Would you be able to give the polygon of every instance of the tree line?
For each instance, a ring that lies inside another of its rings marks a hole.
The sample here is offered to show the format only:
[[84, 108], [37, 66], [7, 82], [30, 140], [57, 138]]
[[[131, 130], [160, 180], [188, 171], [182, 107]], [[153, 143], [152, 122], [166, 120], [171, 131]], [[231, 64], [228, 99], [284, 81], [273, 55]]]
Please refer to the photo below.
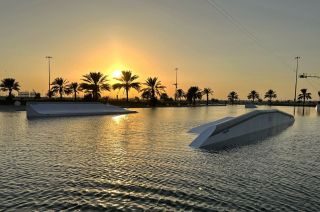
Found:
[[91, 72], [88, 74], [82, 76], [81, 83], [74, 82], [70, 83], [66, 80], [60, 77], [56, 78], [52, 83], [52, 87], [50, 93], [48, 94], [49, 98], [57, 94], [61, 97], [59, 98], [62, 99], [64, 94], [68, 95], [73, 94], [74, 96], [75, 101], [79, 92], [84, 92], [84, 98], [95, 101], [102, 97], [101, 96], [102, 91], [121, 90], [125, 91], [126, 97], [126, 101], [129, 102], [129, 92], [133, 89], [139, 92], [142, 92], [141, 96], [149, 99], [153, 102], [157, 101], [157, 96], [165, 95], [165, 89], [166, 87], [162, 85], [160, 80], [156, 77], [150, 77], [143, 83], [137, 82], [138, 76], [134, 74], [130, 71], [122, 71], [120, 78], [115, 78], [118, 82], [112, 85], [108, 82], [107, 75], [105, 75], [100, 72]]
[[[129, 102], [129, 92], [133, 89], [141, 93], [141, 98], [149, 101], [151, 105], [155, 105], [158, 99], [159, 98], [163, 100], [173, 99], [168, 96], [165, 90], [166, 88], [157, 77], [148, 77], [143, 84], [137, 81], [139, 76], [134, 74], [129, 70], [127, 71], [122, 71], [120, 78], [114, 78], [118, 81], [112, 85], [108, 82], [107, 76], [100, 72], [91, 72], [82, 76], [81, 83], [75, 82], [69, 82], [65, 79], [61, 77], [58, 77], [53, 80], [51, 84], [52, 86], [46, 95], [50, 98], [57, 95], [62, 99], [64, 95], [72, 95], [76, 102], [79, 92], [84, 92], [84, 98], [90, 100], [97, 101], [101, 96], [101, 91], [122, 90], [126, 93], [126, 101]], [[202, 97], [205, 96], [207, 106], [209, 103], [209, 96], [214, 94], [212, 88], [205, 88], [202, 90], [197, 86], [191, 86], [186, 92], [179, 88], [175, 94], [175, 99], [179, 101], [185, 100], [190, 104], [195, 105], [197, 100], [202, 100]], [[0, 90], [8, 93], [7, 99], [13, 99], [13, 91], [20, 91], [20, 84], [13, 78], [4, 78], [0, 84]], [[300, 89], [301, 92], [297, 98], [305, 103], [305, 101], [311, 99], [311, 93], [306, 90], [308, 89]], [[271, 104], [273, 99], [277, 99], [277, 95], [274, 90], [270, 89], [265, 93], [264, 98]], [[254, 103], [256, 100], [261, 101], [259, 93], [255, 90], [251, 90], [246, 98]], [[236, 91], [231, 91], [227, 96], [229, 102], [233, 104], [239, 100], [239, 96]], [[320, 98], [320, 90], [318, 94]]]
[[[300, 90], [300, 94], [298, 95], [298, 99], [299, 101], [303, 101], [303, 104], [305, 104], [306, 100], [312, 100], [311, 93], [307, 91], [308, 90], [304, 88]], [[265, 93], [264, 97], [268, 102], [270, 105], [272, 102], [272, 100], [277, 98], [277, 94], [275, 90], [270, 89]], [[248, 100], [251, 100], [253, 104], [256, 101], [254, 100], [262, 101], [259, 94], [256, 90], [251, 90], [247, 96]], [[228, 100], [232, 103], [233, 103], [237, 100], [239, 100], [238, 95], [235, 91], [233, 91], [228, 94]], [[320, 97], [320, 90], [318, 93], [319, 99]]]

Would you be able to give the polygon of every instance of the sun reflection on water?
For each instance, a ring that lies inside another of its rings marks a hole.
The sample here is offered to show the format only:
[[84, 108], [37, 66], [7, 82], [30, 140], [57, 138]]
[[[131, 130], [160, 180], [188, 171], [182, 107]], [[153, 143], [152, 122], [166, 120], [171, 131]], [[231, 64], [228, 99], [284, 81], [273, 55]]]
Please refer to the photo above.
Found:
[[112, 119], [116, 124], [119, 124], [126, 119], [127, 119], [127, 115], [116, 115], [118, 116], [113, 116]]

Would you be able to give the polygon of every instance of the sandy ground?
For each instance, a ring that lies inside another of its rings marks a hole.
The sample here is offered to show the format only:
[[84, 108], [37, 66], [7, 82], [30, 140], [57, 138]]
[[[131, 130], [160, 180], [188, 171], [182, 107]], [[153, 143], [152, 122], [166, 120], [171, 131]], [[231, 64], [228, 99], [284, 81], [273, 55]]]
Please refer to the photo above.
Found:
[[10, 112], [21, 111], [25, 111], [26, 107], [25, 106], [21, 106], [5, 105], [0, 105], [0, 112]]

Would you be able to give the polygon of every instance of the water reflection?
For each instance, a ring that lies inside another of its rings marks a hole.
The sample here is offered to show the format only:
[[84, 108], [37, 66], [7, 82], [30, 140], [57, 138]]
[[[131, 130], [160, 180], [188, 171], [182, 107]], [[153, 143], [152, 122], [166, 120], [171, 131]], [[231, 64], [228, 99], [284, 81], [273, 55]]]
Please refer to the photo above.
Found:
[[[302, 116], [310, 116], [310, 107], [297, 107], [297, 115]], [[314, 109], [313, 106], [312, 109]]]
[[128, 115], [124, 114], [126, 115], [117, 115], [112, 117], [112, 119], [115, 123], [119, 125], [120, 123], [126, 119], [127, 119]]
[[[243, 106], [221, 107], [137, 109], [137, 114], [114, 116], [102, 116], [48, 119], [28, 121], [24, 113], [0, 113], [0, 189], [4, 195], [0, 195], [0, 210], [9, 211], [84, 210], [92, 211], [123, 210], [152, 210], [237, 211], [274, 211], [278, 209], [285, 211], [320, 211], [319, 186], [319, 178], [315, 177], [320, 172], [319, 159], [320, 151], [318, 130], [320, 126], [316, 112], [310, 107], [310, 116], [297, 116], [295, 124], [282, 133], [257, 144], [220, 152], [218, 154], [190, 148], [189, 145], [195, 136], [186, 132], [196, 126], [228, 116], [237, 116], [247, 112]], [[292, 107], [273, 107], [281, 110], [292, 113]]]

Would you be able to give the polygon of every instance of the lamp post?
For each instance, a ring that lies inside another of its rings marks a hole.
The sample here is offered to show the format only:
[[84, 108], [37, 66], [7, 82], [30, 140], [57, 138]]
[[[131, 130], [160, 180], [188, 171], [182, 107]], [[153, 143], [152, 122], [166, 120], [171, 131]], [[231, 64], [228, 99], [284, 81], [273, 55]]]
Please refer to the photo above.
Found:
[[48, 61], [48, 68], [49, 76], [48, 81], [49, 79], [48, 84], [48, 97], [51, 98], [51, 94], [50, 89], [51, 91], [50, 84], [51, 79], [50, 78], [51, 72], [50, 68], [51, 70], [50, 64], [51, 66], [51, 61], [52, 57], [50, 56], [46, 56], [46, 58]]
[[178, 68], [175, 68], [176, 76], [176, 80], [175, 84], [172, 85], [175, 85], [175, 95], [174, 98], [175, 96], [175, 101], [177, 101], [177, 93], [178, 85], [177, 78]]
[[295, 88], [294, 103], [296, 103], [297, 90], [297, 86], [298, 74], [299, 63], [299, 59], [302, 59], [300, 58], [302, 57], [298, 56], [296, 57], [295, 58], [296, 62], [297, 60], [296, 67], [296, 75]]

